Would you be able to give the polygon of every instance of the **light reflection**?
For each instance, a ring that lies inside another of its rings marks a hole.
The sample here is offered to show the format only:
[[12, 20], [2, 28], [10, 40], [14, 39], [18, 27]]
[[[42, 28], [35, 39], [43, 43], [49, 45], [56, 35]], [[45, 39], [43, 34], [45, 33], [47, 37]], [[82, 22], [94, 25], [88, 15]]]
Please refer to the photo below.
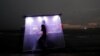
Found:
[[27, 24], [31, 24], [33, 21], [33, 17], [26, 17], [26, 19], [25, 20]]
[[49, 17], [45, 16], [44, 15], [43, 20], [47, 22], [48, 20], [48, 18]]
[[41, 16], [38, 16], [37, 18], [40, 23], [42, 20], [43, 20]]
[[57, 15], [56, 14], [53, 18], [53, 21], [55, 21], [59, 20], [60, 17]]

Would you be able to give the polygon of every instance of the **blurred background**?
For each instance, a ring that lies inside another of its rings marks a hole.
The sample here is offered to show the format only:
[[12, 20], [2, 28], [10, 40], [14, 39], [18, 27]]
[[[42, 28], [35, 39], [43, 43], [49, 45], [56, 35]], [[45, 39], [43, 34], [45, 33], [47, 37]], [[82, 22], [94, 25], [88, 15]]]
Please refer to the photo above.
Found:
[[81, 52], [81, 53], [85, 52], [89, 53], [90, 52], [94, 52], [98, 53], [99, 50], [100, 52], [100, 34], [99, 36], [100, 28], [100, 0], [0, 0], [0, 52], [7, 53], [11, 52], [17, 53], [21, 52], [23, 44], [23, 40], [24, 26], [25, 23], [24, 16], [30, 15], [34, 15], [51, 14], [57, 14], [61, 13], [62, 14], [61, 18], [62, 22], [62, 26], [64, 34], [65, 41], [66, 47], [64, 50], [64, 52], [79, 52], [77, 53]]

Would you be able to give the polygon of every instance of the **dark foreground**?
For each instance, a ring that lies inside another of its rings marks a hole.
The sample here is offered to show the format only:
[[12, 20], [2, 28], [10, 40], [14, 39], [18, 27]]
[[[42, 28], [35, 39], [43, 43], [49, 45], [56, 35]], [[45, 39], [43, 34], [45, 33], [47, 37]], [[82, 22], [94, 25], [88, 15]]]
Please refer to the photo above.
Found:
[[0, 54], [0, 56], [5, 56], [3, 55], [10, 56], [100, 56], [100, 54], [97, 52], [83, 52], [79, 53], [48, 53], [42, 54], [44, 53], [40, 54], [12, 54], [14, 53], [10, 54]]
[[99, 36], [100, 29], [92, 29], [87, 30], [64, 30], [64, 35], [66, 47], [62, 49], [54, 49], [50, 50], [52, 49], [49, 50], [49, 49], [43, 52], [39, 51], [32, 52], [22, 53], [23, 41], [23, 31], [1, 31], [0, 36], [0, 52], [2, 55], [0, 55], [0, 56], [4, 55], [4, 54], [6, 55], [7, 53], [7, 56], [99, 56], [100, 46], [100, 34]]

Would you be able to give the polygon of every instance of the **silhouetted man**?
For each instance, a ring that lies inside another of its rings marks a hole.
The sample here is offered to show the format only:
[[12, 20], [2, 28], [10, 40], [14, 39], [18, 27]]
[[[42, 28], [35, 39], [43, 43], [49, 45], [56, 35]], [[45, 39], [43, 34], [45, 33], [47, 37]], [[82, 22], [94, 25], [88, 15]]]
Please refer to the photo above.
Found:
[[47, 44], [46, 43], [46, 39], [47, 35], [46, 32], [47, 34], [45, 23], [45, 21], [43, 21], [43, 24], [41, 26], [42, 35], [38, 41], [38, 45], [39, 49], [44, 50], [46, 49]]

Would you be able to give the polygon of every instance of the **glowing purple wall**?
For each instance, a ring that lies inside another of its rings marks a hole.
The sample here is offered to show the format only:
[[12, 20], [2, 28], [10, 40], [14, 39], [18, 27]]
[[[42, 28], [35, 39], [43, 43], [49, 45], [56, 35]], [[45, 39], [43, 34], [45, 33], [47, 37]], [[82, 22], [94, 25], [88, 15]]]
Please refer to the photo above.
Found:
[[[24, 41], [24, 51], [32, 51], [36, 50], [37, 43], [42, 34], [41, 30], [41, 26], [43, 19], [45, 21], [47, 29], [47, 39], [48, 45], [49, 47], [47, 48], [61, 48], [65, 47], [63, 33], [61, 25], [61, 19], [59, 15], [55, 15], [53, 16], [42, 16], [30, 17], [26, 17], [25, 20], [25, 26]], [[53, 43], [53, 45], [51, 44], [49, 43]]]

